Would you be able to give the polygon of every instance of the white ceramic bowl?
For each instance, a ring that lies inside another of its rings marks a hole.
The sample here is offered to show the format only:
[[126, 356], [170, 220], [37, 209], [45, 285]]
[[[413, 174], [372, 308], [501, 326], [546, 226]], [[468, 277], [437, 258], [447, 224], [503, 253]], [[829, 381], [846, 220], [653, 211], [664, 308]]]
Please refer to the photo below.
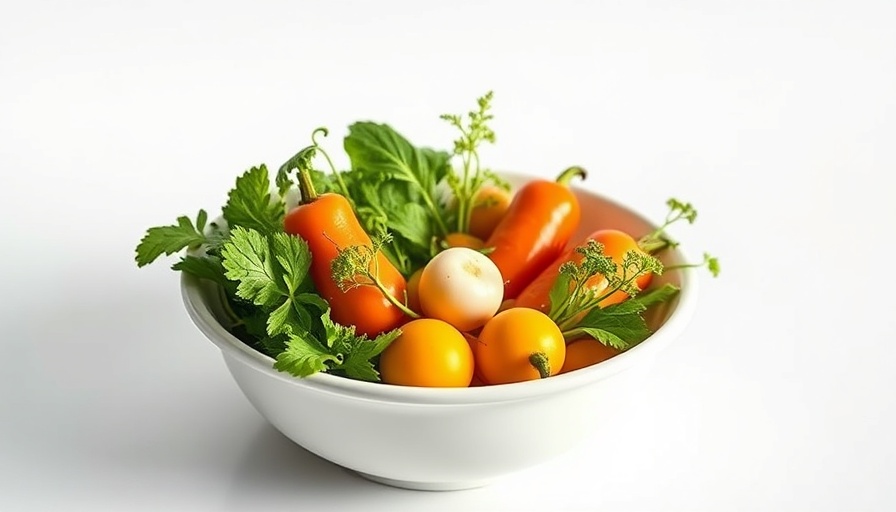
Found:
[[[321, 457], [381, 483], [413, 489], [448, 490], [477, 487], [503, 475], [536, 465], [575, 447], [585, 437], [599, 432], [603, 419], [611, 416], [630, 400], [633, 381], [650, 368], [658, 352], [679, 336], [694, 312], [697, 283], [689, 269], [665, 272], [655, 283], [671, 282], [680, 286], [681, 294], [648, 319], [656, 333], [630, 350], [597, 365], [542, 380], [494, 386], [437, 389], [405, 387], [357, 381], [327, 374], [317, 374], [300, 380], [272, 369], [273, 359], [248, 347], [220, 325], [220, 297], [213, 285], [184, 274], [181, 281], [184, 304], [195, 324], [222, 352], [227, 367], [244, 394], [263, 417], [294, 442]], [[604, 197], [575, 188], [582, 207], [582, 226], [573, 240], [577, 241], [598, 228], [618, 228], [638, 236], [651, 230], [652, 224], [631, 210]], [[666, 265], [683, 262], [685, 257], [677, 250], [665, 252], [662, 259]], [[506, 174], [511, 183], [517, 186], [532, 176]]]

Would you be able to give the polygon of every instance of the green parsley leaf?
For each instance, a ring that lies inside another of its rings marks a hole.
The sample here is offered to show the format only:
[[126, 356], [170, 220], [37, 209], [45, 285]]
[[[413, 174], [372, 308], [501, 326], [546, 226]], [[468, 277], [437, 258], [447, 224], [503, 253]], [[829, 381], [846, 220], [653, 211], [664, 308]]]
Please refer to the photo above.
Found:
[[642, 315], [650, 307], [668, 301], [679, 292], [679, 288], [668, 283], [660, 287], [604, 308], [595, 308], [589, 311], [573, 329], [564, 333], [569, 336], [574, 337], [580, 334], [586, 334], [609, 346], [621, 350], [626, 350], [646, 339], [652, 333]]
[[345, 326], [335, 323], [329, 315], [329, 310], [327, 313], [321, 316], [327, 347], [338, 353], [343, 348], [351, 344], [351, 340], [355, 337], [355, 326]]
[[282, 278], [289, 296], [293, 296], [300, 287], [307, 276], [311, 265], [311, 254], [307, 242], [300, 237], [284, 233], [276, 233], [271, 236], [272, 242], [272, 250], [280, 267], [283, 271]]
[[285, 336], [281, 336], [271, 337], [263, 334], [255, 338], [255, 341], [249, 345], [254, 346], [258, 350], [273, 358], [275, 358], [287, 349], [287, 344], [290, 339]]
[[222, 248], [222, 263], [225, 269], [227, 278], [239, 282], [237, 289], [237, 295], [242, 298], [260, 306], [277, 308], [285, 295], [282, 288], [285, 284], [282, 278], [282, 272], [271, 254], [271, 250], [268, 239], [256, 230], [237, 226], [231, 230], [231, 238]]
[[269, 314], [264, 310], [253, 305], [250, 310], [247, 307], [242, 317], [244, 331], [253, 338], [259, 340], [264, 344], [279, 345], [279, 350], [271, 352], [265, 351], [270, 355], [274, 356], [285, 348], [285, 337], [281, 336], [277, 336], [273, 339], [268, 335], [267, 328]]
[[282, 335], [308, 336], [314, 322], [309, 310], [324, 311], [328, 309], [326, 302], [316, 294], [301, 292], [309, 278], [311, 255], [306, 242], [302, 238], [283, 233], [276, 233], [266, 236], [254, 230], [237, 227], [232, 232], [230, 241], [222, 248], [223, 265], [226, 270], [225, 277], [238, 282], [235, 295], [271, 311], [267, 320], [267, 333], [271, 336]]
[[381, 335], [370, 341], [366, 336], [356, 336], [354, 326], [342, 326], [332, 321], [328, 310], [319, 318], [323, 329], [323, 343], [309, 335], [302, 336], [290, 334], [285, 350], [276, 356], [275, 369], [301, 377], [307, 376], [317, 372], [328, 371], [359, 380], [378, 381], [379, 377], [372, 360], [378, 356], [401, 332], [397, 329]]
[[344, 349], [344, 361], [339, 365], [335, 367], [350, 378], [368, 381], [379, 381], [380, 377], [372, 361], [376, 357], [384, 350], [401, 334], [400, 330], [396, 329], [382, 334], [371, 340], [355, 337], [350, 345]]
[[311, 328], [313, 321], [309, 312], [303, 308], [297, 306], [293, 300], [287, 298], [284, 302], [270, 313], [267, 323], [267, 331], [269, 335], [274, 336], [281, 334], [305, 336]]
[[328, 362], [339, 362], [339, 356], [330, 353], [315, 340], [310, 337], [304, 337], [294, 334], [290, 334], [285, 350], [276, 356], [274, 368], [298, 377], [306, 377], [315, 373], [326, 371]]
[[142, 267], [154, 261], [163, 254], [170, 255], [187, 248], [195, 249], [210, 241], [203, 232], [207, 216], [204, 210], [200, 209], [195, 226], [187, 216], [178, 217], [176, 225], [162, 226], [149, 228], [139, 243], [136, 249], [136, 260], [138, 267]]
[[186, 255], [179, 261], [172, 265], [172, 270], [181, 271], [199, 278], [210, 280], [226, 288], [233, 283], [226, 278], [225, 270], [219, 257], [208, 255], [202, 256]]
[[395, 339], [400, 335], [400, 330], [396, 329], [382, 334], [371, 340], [364, 336], [356, 336], [354, 326], [343, 326], [335, 323], [327, 316], [322, 317], [328, 344], [332, 353], [339, 354], [339, 361], [333, 366], [332, 370], [351, 378], [370, 381], [379, 381], [379, 375], [371, 360], [380, 354]]
[[253, 167], [237, 178], [235, 187], [229, 192], [227, 203], [222, 210], [223, 216], [231, 227], [239, 226], [250, 229], [254, 229], [265, 234], [283, 231], [282, 225], [285, 207], [281, 198], [272, 196], [270, 180], [267, 167], [263, 164], [258, 167]]
[[595, 308], [589, 311], [576, 327], [575, 331], [580, 331], [593, 337], [604, 344], [619, 350], [625, 350], [647, 338], [651, 333], [640, 313], [631, 311], [631, 305], [622, 306], [628, 301], [603, 308]]

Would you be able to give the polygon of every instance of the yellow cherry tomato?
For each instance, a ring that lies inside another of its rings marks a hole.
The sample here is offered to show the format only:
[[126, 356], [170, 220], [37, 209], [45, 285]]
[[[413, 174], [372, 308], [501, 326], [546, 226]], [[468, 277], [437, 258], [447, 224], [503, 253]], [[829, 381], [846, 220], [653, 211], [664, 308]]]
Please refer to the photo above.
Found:
[[470, 234], [458, 232], [453, 232], [446, 235], [443, 241], [448, 248], [453, 247], [464, 247], [476, 250], [480, 250], [485, 247], [484, 240]]
[[488, 185], [481, 187], [475, 197], [474, 202], [470, 215], [469, 233], [483, 240], [487, 240], [509, 208], [512, 197], [510, 192], [497, 186]]
[[438, 319], [423, 318], [410, 321], [401, 327], [401, 333], [380, 355], [379, 366], [382, 381], [388, 384], [429, 387], [468, 387], [473, 377], [474, 367], [473, 352], [463, 334], [451, 325]]
[[547, 315], [535, 309], [514, 307], [503, 311], [497, 314], [484, 325], [478, 337], [480, 343], [474, 344], [477, 374], [489, 384], [497, 384], [517, 382], [542, 378], [557, 374], [563, 366], [566, 354], [566, 346], [564, 338], [559, 328]]
[[419, 313], [422, 311], [419, 299], [419, 286], [420, 278], [423, 269], [421, 268], [412, 273], [407, 282], [406, 292], [407, 294], [407, 306], [414, 312]]

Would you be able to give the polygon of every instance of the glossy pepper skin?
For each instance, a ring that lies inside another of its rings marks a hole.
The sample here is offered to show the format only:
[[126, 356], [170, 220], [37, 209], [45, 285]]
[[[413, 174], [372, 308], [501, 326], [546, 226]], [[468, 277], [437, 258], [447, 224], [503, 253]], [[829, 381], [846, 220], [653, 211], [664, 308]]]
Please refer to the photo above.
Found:
[[[611, 229], [602, 229], [594, 232], [585, 238], [576, 246], [566, 251], [546, 268], [527, 286], [520, 293], [515, 303], [517, 307], [526, 307], [539, 310], [545, 313], [549, 311], [551, 306], [549, 297], [550, 291], [558, 277], [560, 266], [567, 262], [581, 263], [583, 256], [575, 251], [577, 247], [584, 246], [589, 240], [593, 240], [604, 245], [604, 253], [619, 265], [628, 251], [633, 250], [644, 253], [635, 239], [628, 234], [619, 230]], [[607, 279], [602, 275], [598, 274], [587, 280], [585, 286], [598, 294], [607, 287]], [[629, 296], [625, 292], [617, 290], [597, 304], [601, 308], [624, 301]], [[644, 289], [652, 282], [653, 273], [649, 273], [639, 276], [635, 281], [640, 289]]]
[[[378, 288], [365, 285], [342, 291], [332, 277], [331, 265], [341, 249], [353, 246], [371, 246], [372, 242], [355, 215], [350, 203], [344, 196], [332, 193], [316, 194], [305, 171], [299, 174], [303, 201], [287, 213], [284, 220], [284, 231], [299, 236], [307, 242], [312, 256], [310, 272], [317, 291], [330, 304], [332, 320], [343, 325], [354, 325], [357, 333], [372, 337], [398, 327], [408, 319], [400, 309], [388, 300]], [[378, 278], [391, 295], [401, 300], [405, 296], [406, 280], [381, 252], [376, 257]]]
[[501, 272], [505, 284], [504, 299], [513, 299], [546, 267], [560, 255], [577, 228], [581, 216], [578, 200], [568, 185], [573, 176], [585, 177], [585, 171], [578, 167], [571, 167], [562, 173], [556, 181], [544, 180], [532, 180], [516, 192], [506, 213], [484, 245], [494, 249], [489, 256]]

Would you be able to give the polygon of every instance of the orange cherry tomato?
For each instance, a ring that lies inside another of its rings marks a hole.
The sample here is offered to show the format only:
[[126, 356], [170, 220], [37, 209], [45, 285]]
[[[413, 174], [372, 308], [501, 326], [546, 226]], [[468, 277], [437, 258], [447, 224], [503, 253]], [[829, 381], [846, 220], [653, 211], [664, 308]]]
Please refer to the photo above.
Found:
[[420, 277], [422, 274], [423, 268], [421, 268], [412, 273], [407, 282], [406, 292], [407, 294], [407, 306], [413, 311], [418, 313], [422, 311], [419, 298], [419, 287]]
[[470, 385], [474, 370], [473, 352], [463, 334], [446, 322], [437, 319], [424, 318], [409, 321], [401, 327], [401, 334], [380, 354], [379, 369], [383, 383], [409, 386], [436, 387], [466, 387]]
[[584, 338], [568, 342], [566, 349], [566, 357], [560, 373], [565, 373], [593, 365], [606, 360], [620, 353], [620, 351], [611, 347], [605, 345], [597, 340], [589, 338]]
[[463, 247], [481, 251], [486, 245], [482, 239], [470, 234], [458, 232], [454, 232], [445, 236], [444, 240], [446, 247]]
[[486, 382], [490, 384], [510, 383], [543, 378], [559, 373], [565, 359], [566, 346], [562, 333], [555, 323], [542, 312], [528, 308], [511, 308], [497, 314], [486, 323], [479, 335], [479, 343], [474, 345], [477, 373]]
[[491, 185], [481, 187], [474, 199], [474, 204], [470, 214], [469, 227], [469, 233], [482, 240], [487, 240], [507, 211], [511, 202], [511, 193], [503, 188]]

